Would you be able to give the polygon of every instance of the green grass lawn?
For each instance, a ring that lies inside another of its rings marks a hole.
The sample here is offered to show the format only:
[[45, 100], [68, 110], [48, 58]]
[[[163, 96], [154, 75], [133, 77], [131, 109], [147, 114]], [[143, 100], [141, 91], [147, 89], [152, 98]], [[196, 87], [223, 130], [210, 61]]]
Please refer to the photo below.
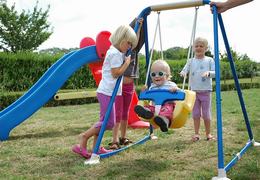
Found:
[[[149, 141], [142, 145], [135, 146], [114, 156], [101, 160], [99, 165], [88, 166], [84, 165], [84, 159], [71, 152], [71, 147], [78, 142], [77, 135], [90, 127], [97, 121], [99, 112], [99, 105], [97, 103], [83, 105], [42, 108], [26, 121], [11, 131], [9, 140], [5, 141], [0, 144], [0, 179], [92, 179], [175, 179], [191, 180], [195, 179], [204, 180], [217, 176], [217, 142], [213, 141], [209, 142], [205, 140], [203, 123], [201, 123], [201, 140], [195, 143], [190, 142], [193, 134], [193, 123], [190, 118], [185, 126], [179, 129], [171, 129], [167, 135], [155, 129], [158, 140]], [[227, 91], [222, 93], [222, 110], [225, 165], [243, 148], [248, 139], [246, 127], [243, 121], [243, 117], [236, 91]], [[260, 147], [251, 147], [232, 169], [227, 174], [227, 178], [238, 180], [255, 180], [260, 179]], [[243, 90], [243, 95], [254, 136], [256, 141], [260, 142], [260, 89]], [[128, 137], [135, 141], [139, 140], [148, 134], [148, 130], [144, 129], [128, 129]], [[212, 134], [216, 136], [215, 94], [213, 92], [213, 107]], [[111, 140], [112, 131], [107, 131], [104, 135], [102, 143], [105, 147]]]

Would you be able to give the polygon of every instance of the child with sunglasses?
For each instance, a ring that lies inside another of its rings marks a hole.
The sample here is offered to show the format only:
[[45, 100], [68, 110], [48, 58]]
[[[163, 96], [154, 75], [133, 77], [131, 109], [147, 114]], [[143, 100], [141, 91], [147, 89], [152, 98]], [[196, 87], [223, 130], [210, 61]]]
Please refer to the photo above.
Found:
[[[175, 102], [171, 101], [164, 103], [161, 107], [159, 114], [155, 116], [154, 114], [155, 112], [155, 107], [153, 104], [144, 106], [139, 105], [135, 106], [135, 111], [138, 116], [143, 118], [146, 119], [150, 119], [154, 117], [154, 121], [156, 125], [158, 125], [163, 132], [167, 132], [170, 125], [173, 117], [173, 113], [175, 106]], [[172, 78], [169, 65], [166, 61], [162, 60], [157, 60], [155, 61], [154, 61], [151, 67], [150, 75], [152, 80], [151, 87], [150, 85], [149, 90], [160, 89], [166, 89], [173, 92], [177, 91], [179, 89], [175, 83], [169, 80]], [[148, 88], [145, 86], [141, 89], [144, 90]]]

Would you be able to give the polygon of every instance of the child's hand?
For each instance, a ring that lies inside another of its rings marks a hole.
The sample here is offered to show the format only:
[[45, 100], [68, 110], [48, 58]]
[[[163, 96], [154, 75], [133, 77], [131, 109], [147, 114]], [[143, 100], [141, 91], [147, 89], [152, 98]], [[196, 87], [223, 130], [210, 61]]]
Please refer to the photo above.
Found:
[[127, 66], [130, 64], [131, 60], [131, 55], [130, 55], [126, 57], [125, 58], [125, 62], [123, 63], [127, 64]]
[[144, 19], [143, 18], [139, 18], [138, 21], [141, 26], [142, 24]]
[[145, 84], [141, 89], [141, 91], [145, 91], [147, 88], [147, 86]]
[[210, 77], [210, 73], [211, 72], [207, 71], [201, 74], [203, 75], [200, 76], [205, 77]]
[[178, 74], [182, 77], [187, 76], [185, 75], [187, 74], [182, 71]]
[[176, 87], [173, 87], [168, 90], [171, 92], [175, 92], [180, 88]]

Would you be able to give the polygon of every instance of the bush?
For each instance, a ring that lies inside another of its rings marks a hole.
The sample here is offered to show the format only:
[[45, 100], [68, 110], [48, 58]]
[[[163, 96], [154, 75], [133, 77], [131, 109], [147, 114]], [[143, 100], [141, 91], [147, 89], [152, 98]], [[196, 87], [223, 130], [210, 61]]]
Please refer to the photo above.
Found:
[[[58, 59], [62, 57], [62, 54], [54, 56], [49, 55], [45, 54], [29, 53], [27, 52], [14, 54], [10, 53], [6, 53], [0, 52], [0, 89], [3, 91], [26, 91], [36, 83], [41, 77]], [[70, 77], [64, 84], [61, 89], [75, 89], [92, 88], [96, 88], [96, 84], [91, 72], [87, 66], [83, 66]], [[239, 78], [251, 78], [256, 75], [259, 70], [259, 63], [254, 62], [250, 61], [236, 61], [236, 66], [237, 74]], [[172, 74], [172, 81], [180, 84], [183, 82], [183, 78], [179, 76], [179, 72], [181, 71], [185, 64], [187, 60], [167, 60], [171, 68]], [[224, 80], [224, 82], [228, 79], [233, 79], [230, 67], [228, 62], [221, 62], [221, 80]], [[143, 55], [139, 61], [140, 73], [140, 77], [136, 80], [136, 84], [144, 84], [146, 77], [146, 66], [145, 61]]]
[[[41, 77], [62, 55], [51, 56], [46, 54], [28, 53], [19, 53], [15, 54], [9, 53], [5, 53], [1, 52], [0, 55], [0, 87], [3, 91], [23, 91], [27, 90], [35, 84]], [[83, 66], [69, 78], [67, 82], [63, 85], [62, 89], [81, 89], [85, 87], [96, 87], [95, 82], [93, 78], [89, 69], [85, 66]]]
[[[51, 99], [44, 105], [47, 107], [57, 106], [66, 105], [75, 105], [91, 103], [98, 102], [97, 98], [95, 97], [90, 97], [86, 98], [74, 99], [65, 100], [61, 100], [57, 101], [53, 99]], [[19, 97], [23, 95], [23, 93], [21, 92], [13, 92], [5, 93], [1, 92], [0, 95], [1, 100], [0, 103], [0, 111], [4, 109], [19, 98]], [[260, 88], [260, 84], [259, 82], [257, 83], [240, 83], [240, 87], [241, 89]], [[234, 90], [236, 89], [234, 84], [221, 84], [221, 91], [229, 91]], [[136, 93], [139, 94], [141, 89], [141, 86], [137, 86], [136, 89]], [[215, 91], [215, 85], [213, 85], [213, 91]]]

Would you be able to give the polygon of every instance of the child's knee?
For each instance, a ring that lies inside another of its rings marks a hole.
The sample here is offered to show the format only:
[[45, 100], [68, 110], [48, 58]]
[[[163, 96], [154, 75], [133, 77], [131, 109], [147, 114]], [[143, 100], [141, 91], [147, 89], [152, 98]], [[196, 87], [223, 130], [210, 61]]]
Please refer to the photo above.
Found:
[[79, 138], [81, 139], [85, 138], [83, 139], [87, 138], [87, 137], [86, 133], [81, 133], [80, 135], [79, 133]]

